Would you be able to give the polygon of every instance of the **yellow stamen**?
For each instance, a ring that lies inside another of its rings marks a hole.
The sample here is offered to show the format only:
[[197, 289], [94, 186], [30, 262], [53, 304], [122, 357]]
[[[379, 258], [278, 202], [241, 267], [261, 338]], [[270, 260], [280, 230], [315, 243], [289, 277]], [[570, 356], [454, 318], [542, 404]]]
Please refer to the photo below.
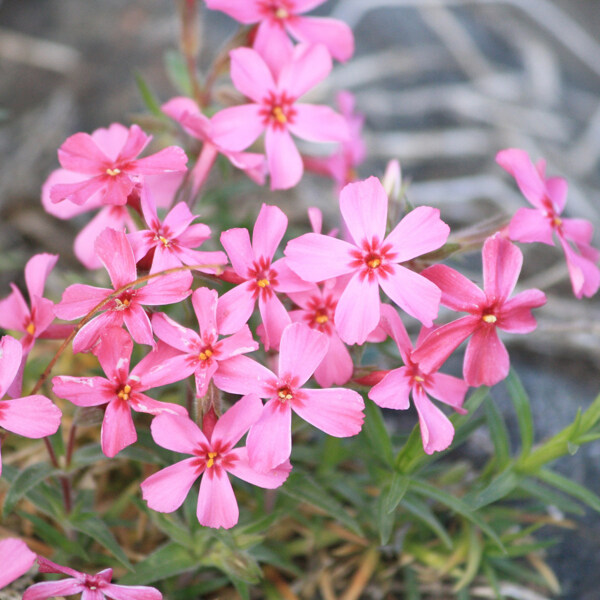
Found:
[[257, 281], [257, 285], [262, 288], [264, 288], [270, 285], [270, 283], [268, 279], [264, 278]]
[[560, 217], [556, 216], [554, 216], [552, 223], [555, 227], [560, 227], [562, 224], [562, 220]]
[[200, 360], [205, 361], [213, 355], [213, 352], [209, 349], [208, 348], [200, 352], [199, 356]]
[[170, 240], [162, 236], [158, 236], [160, 237], [158, 238], [166, 248], [170, 243]]
[[130, 300], [128, 299], [120, 300], [118, 297], [115, 301], [116, 307], [112, 310], [120, 311], [124, 310], [130, 306]]
[[216, 452], [209, 452], [208, 455], [208, 460], [206, 463], [206, 467], [209, 468], [213, 467], [215, 460], [213, 460], [217, 457], [218, 453]]
[[273, 116], [279, 123], [284, 124], [287, 122], [287, 118], [283, 110], [280, 106], [277, 106], [272, 109], [272, 114]]
[[293, 399], [293, 396], [290, 389], [288, 388], [283, 388], [278, 391], [278, 395], [281, 400], [289, 400]]
[[285, 19], [289, 17], [289, 13], [288, 12], [285, 8], [281, 7], [277, 9], [275, 13], [275, 17], [279, 19]]
[[31, 322], [27, 325], [26, 329], [27, 333], [31, 335], [34, 335], [35, 331], [35, 326], [33, 322]]
[[323, 314], [319, 314], [315, 317], [315, 321], [319, 324], [323, 324], [327, 322], [328, 322], [329, 319], [327, 315]]
[[117, 168], [111, 169], [112, 168], [108, 168], [105, 173], [111, 176], [115, 176], [121, 173], [121, 170]]
[[497, 321], [497, 317], [495, 315], [491, 314], [485, 314], [487, 315], [483, 315], [482, 318], [486, 323], [494, 323]]
[[415, 381], [421, 383], [425, 381], [426, 380], [422, 377], [417, 375], [414, 378]]
[[367, 261], [367, 265], [368, 267], [373, 269], [379, 267], [381, 264], [381, 260], [378, 258], [374, 258]]
[[117, 393], [118, 397], [126, 401], [128, 400], [131, 392], [131, 386], [127, 384]]

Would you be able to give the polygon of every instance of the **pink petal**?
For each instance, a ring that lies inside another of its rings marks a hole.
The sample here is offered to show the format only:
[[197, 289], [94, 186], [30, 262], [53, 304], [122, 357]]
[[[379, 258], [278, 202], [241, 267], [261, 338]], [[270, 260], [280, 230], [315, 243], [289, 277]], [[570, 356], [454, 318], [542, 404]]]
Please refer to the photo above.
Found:
[[303, 398], [292, 400], [292, 409], [303, 419], [317, 428], [334, 437], [346, 437], [358, 434], [361, 430], [364, 419], [364, 402], [360, 394], [352, 390], [341, 388], [333, 388], [329, 389], [303, 389]]
[[[97, 195], [103, 204], [105, 203], [106, 193], [106, 188], [108, 180], [106, 175], [99, 175], [79, 182], [67, 183], [59, 183], [52, 186], [50, 190], [50, 198], [53, 203], [63, 202], [71, 202], [77, 205], [83, 205]], [[126, 200], [126, 196], [123, 198], [119, 198], [118, 204], [125, 204]]]
[[600, 286], [600, 271], [594, 262], [585, 257], [578, 254], [573, 250], [567, 241], [560, 237], [560, 241], [564, 251], [573, 291], [574, 295], [578, 298], [584, 297], [591, 297], [596, 293]]
[[109, 311], [100, 314], [89, 321], [79, 330], [73, 339], [73, 353], [86, 352], [92, 348], [102, 334], [108, 327], [121, 326], [123, 322], [123, 312], [118, 312]]
[[428, 376], [423, 386], [426, 392], [438, 400], [452, 407], [463, 415], [468, 411], [462, 409], [468, 386], [463, 380], [446, 374], [439, 373], [435, 373]]
[[52, 598], [73, 595], [82, 592], [84, 588], [83, 584], [75, 579], [66, 579], [58, 581], [50, 581], [37, 583], [29, 587], [23, 594], [23, 600], [44, 600]]
[[168, 275], [160, 276], [150, 281], [142, 288], [137, 291], [135, 299], [141, 304], [154, 305], [165, 305], [179, 302], [190, 295], [190, 276], [189, 272], [183, 271], [182, 272], [174, 273]]
[[349, 381], [353, 374], [354, 366], [352, 359], [348, 350], [340, 338], [338, 334], [334, 332], [329, 337], [329, 347], [327, 353], [315, 371], [314, 374], [315, 379], [321, 387], [327, 388], [333, 385], [343, 385]]
[[129, 334], [119, 327], [115, 327], [106, 329], [102, 336], [99, 345], [94, 349], [94, 353], [97, 357], [104, 371], [109, 378], [115, 380], [123, 380], [128, 376], [131, 355], [133, 348], [133, 343]]
[[108, 403], [114, 399], [116, 395], [115, 384], [101, 377], [84, 377], [58, 376], [53, 378], [53, 393], [60, 398], [66, 399], [78, 406], [89, 407]]
[[492, 386], [506, 378], [510, 368], [508, 351], [497, 335], [496, 326], [484, 326], [477, 329], [468, 343], [464, 358], [463, 371], [464, 379], [469, 386], [476, 387], [483, 385]]
[[89, 198], [84, 206], [75, 204], [68, 200], [56, 203], [51, 200], [51, 190], [56, 184], [65, 183], [77, 183], [88, 180], [88, 176], [61, 169], [57, 169], [50, 174], [42, 186], [41, 200], [45, 211], [60, 219], [70, 219], [77, 215], [90, 210], [100, 205], [102, 200], [100, 194]]
[[356, 273], [351, 279], [341, 296], [336, 307], [334, 319], [340, 337], [346, 344], [363, 344], [370, 333], [377, 327], [380, 317], [380, 307], [379, 286], [376, 280], [371, 281], [369, 277], [362, 277], [362, 273]]
[[523, 260], [523, 256], [520, 250], [508, 240], [498, 235], [494, 235], [485, 241], [482, 252], [484, 289], [489, 302], [504, 302], [513, 291], [519, 276]]
[[298, 41], [308, 43], [323, 43], [327, 48], [333, 58], [343, 62], [347, 61], [354, 54], [354, 37], [351, 29], [347, 24], [337, 19], [318, 17], [303, 17], [301, 18], [291, 19], [286, 22], [286, 28]]
[[282, 129], [271, 127], [267, 128], [265, 139], [265, 148], [271, 180], [271, 190], [288, 189], [295, 186], [301, 179], [303, 172], [303, 163], [299, 152], [287, 129]]
[[145, 586], [124, 586], [112, 584], [106, 584], [101, 590], [104, 595], [115, 600], [162, 600], [163, 596], [157, 589]]
[[262, 107], [257, 104], [246, 104], [223, 109], [214, 115], [211, 120], [213, 128], [213, 137], [214, 143], [228, 150], [235, 151], [240, 151], [244, 150], [254, 142], [265, 129], [263, 118], [260, 113]]
[[405, 327], [398, 312], [390, 305], [386, 304], [382, 304], [381, 309], [381, 325], [385, 332], [393, 338], [400, 352], [402, 358], [405, 364], [409, 363], [411, 353], [413, 349], [412, 344]]
[[217, 311], [218, 295], [217, 291], [206, 288], [198, 288], [192, 295], [192, 303], [199, 325], [200, 334], [204, 336], [207, 334], [217, 336], [217, 319], [216, 315]]
[[295, 387], [301, 387], [310, 377], [326, 355], [329, 344], [328, 336], [302, 323], [293, 323], [285, 328], [281, 340], [279, 359], [279, 375], [280, 379], [295, 378]]
[[37, 558], [40, 573], [54, 573], [67, 575], [78, 580], [85, 580], [86, 575], [69, 567], [62, 566], [51, 561], [40, 555]]
[[21, 364], [23, 351], [20, 343], [15, 339], [7, 335], [0, 338], [0, 399], [4, 396], [16, 377]]
[[312, 289], [314, 284], [310, 282], [306, 282], [290, 269], [287, 263], [288, 262], [285, 257], [274, 262], [271, 266], [272, 270], [276, 272], [277, 283], [272, 287], [275, 291], [288, 294], [296, 292], [302, 292], [308, 289]]
[[257, 0], [247, 0], [244, 2], [239, 2], [239, 0], [206, 0], [206, 4], [209, 9], [219, 10], [225, 13], [234, 19], [244, 24], [249, 24], [254, 23], [260, 20], [262, 16], [258, 9], [258, 4]]
[[196, 388], [196, 396], [200, 398], [207, 394], [209, 384], [218, 368], [218, 362], [214, 359], [208, 366], [204, 362], [200, 362], [194, 371]]
[[312, 9], [324, 3], [326, 0], [294, 0], [293, 5], [294, 10], [294, 14], [298, 14], [310, 11]]
[[[104, 181], [105, 185], [102, 203], [105, 205], [125, 205], [129, 194], [133, 191], [135, 184], [129, 175], [125, 173], [122, 173], [115, 176], [104, 176]], [[74, 197], [71, 200], [76, 201]]]
[[254, 49], [259, 53], [275, 77], [277, 78], [284, 66], [290, 62], [294, 52], [294, 45], [284, 29], [276, 19], [264, 18], [257, 27], [253, 45]]
[[554, 246], [553, 238], [553, 228], [550, 220], [540, 209], [522, 208], [517, 210], [509, 225], [508, 233], [511, 240], [519, 241], [524, 243], [539, 242]]
[[111, 166], [112, 162], [100, 149], [92, 137], [88, 134], [79, 132], [69, 137], [58, 150], [58, 157], [62, 167], [70, 171], [92, 175], [103, 173], [107, 168]]
[[131, 169], [133, 173], [144, 175], [162, 174], [168, 172], [180, 172], [186, 170], [187, 156], [182, 148], [175, 146], [171, 146], [161, 150], [153, 155], [136, 160]]
[[253, 485], [268, 489], [274, 489], [281, 486], [287, 478], [291, 469], [291, 464], [287, 461], [271, 470], [261, 474], [250, 466], [247, 450], [247, 447], [233, 449], [229, 454], [230, 457], [234, 457], [235, 461], [231, 467], [228, 467], [228, 472], [237, 477]]
[[290, 96], [297, 99], [321, 82], [328, 76], [332, 68], [332, 61], [328, 49], [322, 44], [309, 45], [300, 43], [294, 50], [293, 59], [283, 67], [280, 73], [278, 81], [278, 87], [280, 91], [284, 91]]
[[424, 270], [421, 275], [434, 283], [442, 291], [441, 304], [456, 311], [469, 312], [474, 313], [479, 311], [481, 307], [486, 305], [487, 301], [486, 295], [472, 282], [460, 273], [453, 269], [444, 265], [437, 264]]
[[244, 95], [259, 104], [272, 92], [276, 89], [275, 83], [268, 66], [258, 52], [252, 49], [243, 47], [230, 51], [231, 63], [231, 76], [234, 86]]
[[437, 249], [444, 245], [448, 237], [451, 228], [439, 218], [440, 210], [422, 205], [409, 212], [386, 238], [385, 242], [392, 244], [394, 250], [397, 254], [394, 260], [398, 262], [403, 262]]
[[220, 240], [228, 255], [234, 270], [240, 277], [249, 278], [248, 270], [253, 267], [254, 257], [254, 252], [250, 240], [250, 236], [248, 230], [243, 228], [234, 228], [221, 233]]
[[84, 316], [109, 296], [114, 291], [108, 289], [95, 287], [82, 284], [73, 284], [67, 288], [63, 294], [61, 302], [55, 306], [55, 313], [59, 318], [67, 320], [73, 320]]
[[49, 399], [41, 395], [34, 395], [0, 402], [0, 425], [12, 432], [25, 437], [37, 439], [51, 435], [57, 431], [61, 421], [62, 414], [59, 408], [52, 403]]
[[217, 309], [217, 320], [220, 333], [225, 334], [230, 334], [238, 331], [246, 324], [254, 309], [255, 303], [255, 297], [252, 288], [255, 282], [249, 281], [234, 287], [219, 298]]
[[234, 404], [218, 419], [211, 436], [211, 445], [214, 447], [220, 447], [229, 449], [233, 447], [259, 418], [261, 415], [263, 408], [262, 402], [258, 396], [254, 394], [248, 394], [243, 397]]
[[288, 460], [291, 453], [291, 409], [288, 403], [281, 402], [277, 397], [266, 403], [259, 419], [251, 428], [247, 438], [247, 445], [248, 455], [251, 467], [257, 471], [263, 473], [270, 471]]
[[144, 309], [138, 304], [131, 304], [128, 309], [123, 311], [123, 320], [131, 336], [136, 343], [148, 345], [155, 347], [155, 343], [151, 325], [149, 318]]
[[8, 585], [28, 571], [35, 561], [36, 555], [27, 546], [24, 542], [16, 538], [5, 538], [0, 541], [0, 564], [2, 564], [2, 571], [0, 574], [0, 589]]
[[591, 243], [593, 235], [593, 227], [591, 222], [583, 219], [566, 219], [562, 219], [561, 228], [565, 238], [573, 242], [578, 245], [588, 245]]
[[542, 306], [546, 303], [546, 297], [544, 293], [536, 289], [530, 289], [516, 295], [503, 304], [501, 311], [498, 315], [498, 319], [496, 326], [503, 330], [511, 332], [524, 334], [532, 331], [536, 328], [537, 323], [531, 312], [532, 309]]
[[296, 136], [302, 139], [314, 142], [340, 142], [347, 141], [351, 135], [345, 118], [340, 115], [329, 107], [321, 105], [301, 104], [296, 103], [295, 106], [296, 113], [290, 121], [288, 125], [289, 130]]
[[195, 456], [179, 462], [165, 468], [150, 476], [141, 483], [142, 496], [150, 508], [159, 512], [173, 512], [182, 505], [192, 486], [202, 471], [196, 465], [198, 460]]
[[409, 396], [413, 386], [413, 379], [405, 367], [401, 367], [388, 372], [381, 381], [371, 388], [367, 396], [376, 403], [380, 407], [398, 410], [405, 410], [409, 408]]
[[[156, 347], [139, 362], [131, 372], [129, 379], [137, 383], [136, 390], [142, 391], [169, 384], [182, 379], [186, 377], [194, 371], [194, 364], [187, 356], [180, 354], [178, 350], [160, 341]], [[185, 363], [193, 363], [188, 367]]]
[[547, 178], [545, 183], [547, 195], [557, 213], [561, 213], [566, 203], [568, 188], [567, 182], [564, 178], [558, 177]]
[[139, 126], [134, 124], [129, 128], [123, 145], [120, 150], [115, 162], [119, 163], [132, 161], [141, 153], [151, 140], [151, 136], [148, 136]]
[[266, 398], [270, 397], [273, 391], [273, 387], [277, 381], [277, 377], [269, 370], [259, 363], [243, 355], [238, 355], [219, 363], [219, 368], [214, 377], [214, 381], [216, 386], [223, 391], [243, 395], [252, 393], [257, 395], [262, 398]]
[[50, 272], [55, 265], [58, 259], [58, 255], [44, 253], [33, 256], [27, 263], [25, 269], [25, 278], [30, 300], [35, 296], [42, 297], [46, 280]]
[[117, 231], [113, 229], [107, 228], [97, 238], [95, 244], [96, 253], [107, 270], [109, 274], [114, 290], [122, 287], [134, 281], [137, 277], [135, 261], [131, 246], [127, 239], [126, 234], [122, 231]]
[[20, 290], [13, 284], [11, 284], [12, 292], [8, 297], [0, 301], [0, 327], [9, 330], [24, 331], [31, 318], [31, 314], [29, 308], [26, 303]]
[[388, 198], [379, 180], [373, 176], [366, 180], [346, 185], [340, 193], [340, 210], [345, 223], [356, 245], [360, 247], [365, 240], [370, 243], [375, 239], [380, 242], [384, 240], [387, 221]]
[[544, 208], [543, 202], [546, 192], [545, 183], [526, 152], [522, 150], [513, 148], [500, 151], [496, 157], [496, 162], [510, 174], [514, 177], [518, 186], [523, 194], [532, 205], [540, 209]]
[[280, 300], [275, 294], [271, 293], [266, 296], [260, 295], [258, 300], [259, 310], [264, 327], [264, 334], [263, 343], [266, 350], [279, 348], [280, 339], [284, 330], [291, 322], [290, 316]]
[[424, 451], [428, 454], [448, 448], [452, 442], [454, 435], [454, 429], [452, 424], [442, 411], [431, 402], [421, 387], [417, 387], [413, 392], [413, 400], [419, 416], [419, 421]]
[[273, 257], [284, 234], [287, 228], [288, 220], [286, 216], [280, 208], [263, 204], [255, 223], [252, 238], [252, 247], [254, 251], [254, 255], [257, 259], [262, 258], [266, 259], [270, 261]]
[[249, 152], [240, 152], [224, 151], [225, 155], [235, 167], [244, 171], [249, 178], [259, 185], [264, 185], [267, 172], [267, 166], [265, 156], [261, 154]]
[[158, 445], [170, 450], [181, 453], [192, 454], [199, 447], [208, 447], [209, 443], [205, 435], [200, 429], [189, 417], [170, 414], [166, 413], [158, 415], [152, 422], [151, 427], [152, 437]]
[[225, 471], [221, 469], [205, 470], [201, 481], [197, 509], [197, 517], [200, 524], [208, 527], [229, 529], [238, 523], [239, 515], [239, 510], [232, 486]]
[[180, 405], [174, 403], [158, 401], [142, 393], [134, 392], [129, 399], [129, 404], [132, 410], [139, 412], [157, 416], [161, 414], [168, 414], [186, 417], [188, 414], [186, 409]]
[[159, 339], [182, 352], [188, 353], [193, 352], [201, 346], [201, 339], [195, 331], [182, 326], [164, 313], [153, 313], [151, 322], [154, 332]]
[[107, 405], [101, 429], [101, 444], [103, 453], [108, 457], [112, 458], [124, 448], [132, 444], [137, 440], [137, 436], [131, 413], [130, 407], [126, 401], [116, 398]]
[[258, 349], [259, 345], [253, 338], [250, 330], [248, 326], [244, 325], [239, 331], [229, 337], [222, 339], [217, 343], [217, 347], [219, 354], [219, 360], [221, 361], [237, 355], [252, 352]]

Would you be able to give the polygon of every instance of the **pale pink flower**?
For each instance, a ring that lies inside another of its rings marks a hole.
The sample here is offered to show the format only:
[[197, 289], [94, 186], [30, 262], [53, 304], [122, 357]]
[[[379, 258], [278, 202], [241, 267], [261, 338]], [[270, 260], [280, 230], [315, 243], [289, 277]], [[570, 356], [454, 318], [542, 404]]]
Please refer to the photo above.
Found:
[[214, 528], [231, 528], [238, 522], [239, 510], [227, 472], [253, 485], [269, 489], [277, 488], [287, 479], [291, 466], [288, 461], [284, 461], [265, 473], [259, 473], [250, 466], [246, 447], [233, 448], [260, 415], [262, 408], [261, 400], [255, 395], [246, 395], [219, 418], [210, 435], [205, 435], [195, 423], [188, 418], [164, 414], [154, 418], [151, 427], [153, 439], [158, 445], [173, 451], [192, 455], [192, 457], [165, 468], [146, 479], [141, 485], [143, 496], [150, 508], [160, 512], [172, 512], [181, 506], [195, 480], [202, 475], [197, 507], [197, 516], [200, 524]]
[[192, 196], [196, 195], [206, 179], [219, 153], [223, 154], [235, 167], [244, 171], [248, 177], [259, 185], [263, 185], [266, 177], [267, 167], [264, 155], [256, 153], [231, 151], [219, 146], [213, 139], [213, 126], [211, 120], [203, 114], [198, 106], [191, 98], [177, 97], [172, 99], [161, 107], [162, 111], [170, 117], [178, 122], [188, 134], [197, 139], [203, 141], [203, 148], [191, 173], [192, 183]]
[[322, 4], [325, 0], [243, 0], [207, 0], [208, 8], [222, 11], [243, 24], [259, 23], [254, 40], [254, 47], [265, 59], [272, 69], [278, 72], [286, 58], [292, 51], [292, 44], [287, 35], [286, 31], [298, 41], [310, 44], [322, 43], [326, 46], [330, 54], [339, 61], [347, 61], [354, 53], [354, 38], [350, 27], [345, 23], [335, 19], [323, 17], [305, 17], [304, 13]]
[[9, 400], [1, 400], [17, 376], [21, 365], [23, 352], [21, 344], [15, 339], [9, 336], [5, 336], [0, 339], [0, 426], [20, 436], [36, 439], [46, 437], [56, 433], [60, 424], [62, 413], [47, 397], [40, 395], [35, 395]]
[[286, 189], [296, 185], [303, 174], [303, 161], [290, 133], [305, 140], [316, 142], [342, 142], [350, 136], [345, 118], [326, 106], [297, 103], [298, 99], [324, 79], [330, 72], [332, 65], [328, 51], [322, 44], [313, 46], [299, 45], [275, 81], [268, 66], [257, 52], [249, 48], [238, 48], [231, 52], [231, 77], [236, 88], [250, 99], [253, 103], [227, 108], [217, 113], [212, 119], [214, 142], [225, 148], [239, 152], [249, 146], [266, 130], [265, 147], [272, 189]]
[[[425, 372], [417, 361], [413, 360], [413, 348], [409, 337], [398, 313], [389, 305], [382, 305], [382, 325], [395, 342], [405, 366], [389, 371], [369, 392], [368, 397], [382, 408], [405, 410], [409, 408], [409, 398], [411, 394], [418, 414], [424, 451], [428, 454], [448, 448], [454, 436], [453, 425], [443, 412], [432, 403], [427, 394], [465, 414], [462, 407], [468, 386], [463, 380], [449, 375], [438, 373], [437, 369]], [[429, 331], [427, 328], [422, 328], [417, 345], [422, 341]]]
[[38, 555], [39, 571], [43, 573], [54, 573], [68, 575], [67, 579], [50, 581], [33, 584], [24, 592], [23, 600], [44, 600], [61, 596], [70, 596], [76, 594], [81, 594], [81, 600], [104, 600], [108, 598], [114, 600], [162, 600], [162, 595], [156, 588], [144, 586], [124, 586], [111, 583], [113, 570], [109, 568], [105, 569], [94, 575], [89, 575], [57, 564]]
[[289, 293], [308, 289], [310, 285], [302, 280], [287, 267], [285, 258], [272, 262], [276, 250], [286, 230], [288, 221], [284, 213], [277, 207], [263, 204], [254, 226], [251, 244], [248, 230], [240, 228], [229, 229], [221, 234], [221, 242], [228, 255], [235, 273], [243, 283], [224, 294], [219, 301], [217, 315], [220, 331], [225, 334], [237, 332], [249, 319], [253, 311], [257, 298], [260, 313], [265, 329], [265, 349], [272, 347], [277, 348], [283, 330], [291, 321], [285, 308], [277, 296], [276, 292]]
[[335, 323], [341, 339], [349, 344], [362, 344], [379, 323], [381, 302], [379, 288], [406, 312], [430, 327], [438, 312], [441, 291], [434, 284], [417, 273], [399, 264], [441, 247], [447, 239], [449, 228], [439, 217], [439, 210], [429, 207], [418, 207], [407, 214], [386, 238], [388, 198], [379, 180], [373, 176], [365, 181], [347, 185], [340, 194], [340, 209], [352, 242], [314, 233], [309, 233], [290, 241], [285, 250], [289, 267], [305, 280], [317, 282], [344, 275], [352, 275], [338, 302], [335, 312]]
[[153, 314], [152, 325], [157, 337], [178, 351], [177, 355], [169, 361], [169, 368], [178, 374], [178, 381], [194, 373], [195, 377], [197, 397], [206, 395], [210, 381], [222, 362], [236, 355], [258, 350], [258, 343], [254, 341], [247, 324], [230, 337], [219, 339], [220, 332], [217, 323], [217, 314], [218, 296], [217, 291], [199, 287], [192, 295], [192, 303], [199, 325], [199, 334], [192, 330], [182, 326], [163, 313]]
[[[155, 273], [186, 264], [190, 266], [199, 265], [223, 265], [228, 262], [225, 253], [219, 251], [215, 252], [194, 250], [210, 237], [210, 228], [202, 223], [191, 224], [197, 217], [192, 214], [188, 206], [183, 202], [176, 204], [168, 213], [162, 221], [158, 217], [156, 207], [149, 190], [143, 190], [141, 200], [141, 209], [148, 229], [128, 234], [127, 237], [132, 247], [136, 262], [140, 261], [147, 254], [152, 253], [152, 261], [149, 273]], [[218, 266], [196, 269], [202, 272], [216, 274]]]
[[[88, 351], [94, 344], [104, 329], [110, 326], [120, 326], [124, 323], [136, 342], [142, 344], [155, 345], [150, 321], [142, 305], [163, 305], [181, 301], [190, 294], [191, 274], [187, 271], [151, 279], [144, 287], [139, 288], [129, 287], [104, 307], [103, 312], [86, 323], [78, 332], [73, 341], [73, 349], [74, 353]], [[133, 252], [125, 233], [107, 229], [97, 239], [95, 245], [97, 254], [109, 273], [113, 289], [101, 288], [80, 284], [73, 284], [66, 289], [60, 302], [55, 309], [56, 314], [60, 319], [71, 320], [82, 318], [116, 290], [134, 282], [137, 277], [136, 264]]]
[[26, 573], [35, 562], [36, 556], [27, 546], [22, 540], [15, 538], [5, 538], [0, 541], [0, 565], [2, 565], [0, 571], [0, 589], [8, 585]]
[[535, 166], [526, 152], [519, 149], [507, 149], [498, 153], [496, 157], [498, 164], [514, 177], [522, 193], [535, 208], [520, 208], [513, 217], [510, 223], [508, 232], [510, 239], [522, 242], [540, 242], [554, 246], [553, 233], [556, 233], [565, 254], [574, 295], [578, 298], [593, 296], [600, 286], [600, 270], [597, 265], [600, 256], [600, 252], [592, 246], [593, 226], [589, 221], [582, 219], [570, 219], [560, 216], [565, 206], [568, 188], [566, 180], [559, 177], [545, 178], [545, 161], [540, 160]]
[[446, 265], [434, 265], [422, 273], [442, 290], [441, 304], [454, 310], [469, 313], [469, 315], [435, 329], [422, 341], [412, 355], [412, 360], [416, 361], [424, 372], [429, 373], [436, 371], [462, 342], [471, 336], [466, 351], [463, 368], [464, 379], [470, 386], [477, 387], [481, 385], [491, 386], [506, 378], [509, 370], [509, 354], [498, 336], [497, 329], [520, 334], [528, 333], [534, 330], [537, 324], [530, 310], [544, 305], [547, 297], [538, 289], [528, 289], [509, 299], [519, 277], [523, 258], [521, 251], [508, 240], [497, 234], [485, 240], [482, 253], [483, 261], [483, 291], [463, 275]]
[[247, 441], [249, 458], [253, 467], [262, 472], [270, 470], [290, 458], [291, 448], [291, 419], [292, 411], [309, 423], [328, 434], [337, 437], [353, 436], [360, 432], [364, 418], [364, 401], [356, 391], [342, 388], [312, 389], [302, 387], [318, 367], [327, 352], [329, 342], [326, 335], [301, 323], [293, 323], [284, 330], [281, 341], [277, 375], [259, 363], [245, 356], [237, 356], [223, 363], [215, 376], [215, 382], [219, 389], [236, 394], [254, 393], [268, 400], [258, 420], [250, 430]]
[[143, 393], [152, 388], [168, 384], [178, 380], [178, 374], [171, 369], [166, 359], [173, 355], [162, 347], [147, 355], [130, 371], [130, 361], [133, 348], [133, 343], [128, 333], [119, 328], [112, 327], [107, 329], [94, 351], [107, 377], [86, 377], [58, 376], [53, 378], [53, 391], [58, 397], [66, 399], [78, 406], [85, 407], [106, 405], [101, 434], [101, 443], [104, 454], [109, 457], [113, 457], [124, 448], [138, 440], [131, 413], [132, 409], [136, 411], [156, 415], [164, 412], [186, 416], [187, 412], [182, 406], [155, 400]]

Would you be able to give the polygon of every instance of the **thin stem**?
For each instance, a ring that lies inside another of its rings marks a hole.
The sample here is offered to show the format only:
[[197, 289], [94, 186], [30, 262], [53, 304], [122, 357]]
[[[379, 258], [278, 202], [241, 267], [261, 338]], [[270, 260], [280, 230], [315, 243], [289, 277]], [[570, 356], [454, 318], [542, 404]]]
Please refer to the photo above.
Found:
[[180, 48], [185, 60], [188, 75], [192, 88], [193, 97], [201, 107], [202, 106], [203, 96], [202, 88], [198, 79], [196, 65], [196, 57], [199, 51], [199, 42], [198, 11], [197, 0], [183, 0], [180, 6], [181, 24]]

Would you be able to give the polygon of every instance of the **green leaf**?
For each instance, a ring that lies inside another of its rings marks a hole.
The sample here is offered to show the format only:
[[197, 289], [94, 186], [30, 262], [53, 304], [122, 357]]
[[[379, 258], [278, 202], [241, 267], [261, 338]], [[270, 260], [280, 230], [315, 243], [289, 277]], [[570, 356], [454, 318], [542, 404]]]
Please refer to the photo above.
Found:
[[193, 96], [193, 89], [190, 80], [188, 71], [185, 60], [181, 53], [175, 50], [167, 50], [164, 56], [164, 62], [166, 71], [169, 78], [174, 87], [182, 94], [189, 97]]
[[394, 473], [389, 489], [384, 496], [384, 507], [386, 512], [390, 513], [394, 511], [403, 498], [410, 486], [410, 478], [398, 473]]
[[161, 104], [142, 76], [140, 72], [135, 72], [134, 75], [138, 89], [144, 104], [151, 114], [159, 118], [164, 119], [165, 117], [161, 110]]
[[371, 400], [367, 398], [365, 401], [365, 421], [363, 429], [376, 456], [380, 457], [382, 461], [389, 465], [393, 465], [393, 453], [392, 446], [389, 434], [386, 428], [380, 408]]
[[75, 529], [87, 535], [92, 538], [111, 553], [120, 563], [130, 570], [134, 570], [128, 559], [110, 530], [103, 520], [96, 516], [91, 516], [87, 514], [73, 515], [70, 521], [71, 526]]
[[37, 515], [18, 510], [17, 515], [30, 521], [33, 525], [35, 533], [44, 541], [54, 549], [59, 549], [72, 556], [78, 556], [88, 561], [88, 555], [82, 546], [75, 540], [69, 539], [63, 532], [58, 530], [53, 526]]
[[475, 528], [469, 525], [468, 530], [468, 548], [467, 561], [465, 570], [460, 578], [453, 587], [454, 593], [458, 592], [470, 584], [478, 574], [483, 554], [483, 543]]
[[571, 480], [553, 471], [543, 469], [538, 473], [537, 477], [546, 484], [550, 485], [582, 502], [594, 510], [600, 512], [600, 497], [590, 490]]
[[145, 585], [198, 568], [198, 559], [190, 550], [175, 543], [168, 543], [155, 551], [135, 566], [134, 572], [127, 574], [120, 579], [119, 583], [126, 585]]
[[376, 502], [376, 509], [377, 521], [380, 538], [380, 544], [384, 546], [388, 544], [393, 531], [396, 516], [395, 511], [388, 511], [386, 504], [386, 494], [380, 494]]
[[494, 460], [498, 471], [503, 470], [510, 461], [510, 444], [508, 436], [508, 432], [505, 422], [492, 399], [487, 395], [484, 401], [484, 408], [492, 442], [494, 446]]
[[505, 383], [516, 413], [520, 433], [521, 443], [521, 452], [524, 456], [528, 455], [531, 450], [533, 444], [534, 434], [533, 420], [529, 398], [522, 384], [515, 371], [511, 369]]
[[514, 490], [521, 481], [521, 477], [515, 473], [512, 469], [507, 469], [496, 477], [482, 490], [474, 494], [468, 494], [463, 500], [469, 504], [474, 511], [503, 498]]
[[410, 495], [406, 495], [401, 502], [401, 507], [422, 521], [439, 537], [442, 542], [448, 549], [452, 549], [453, 543], [447, 531], [428, 506], [428, 505]]
[[569, 498], [552, 490], [545, 486], [541, 485], [532, 478], [526, 478], [520, 482], [519, 487], [529, 495], [540, 500], [545, 507], [552, 505], [564, 512], [577, 515], [583, 515], [584, 511], [580, 505], [574, 502]]
[[3, 516], [5, 517], [10, 514], [21, 498], [30, 490], [47, 478], [59, 472], [59, 470], [54, 468], [48, 463], [35, 463], [21, 470], [12, 481], [4, 502], [3, 511]]

